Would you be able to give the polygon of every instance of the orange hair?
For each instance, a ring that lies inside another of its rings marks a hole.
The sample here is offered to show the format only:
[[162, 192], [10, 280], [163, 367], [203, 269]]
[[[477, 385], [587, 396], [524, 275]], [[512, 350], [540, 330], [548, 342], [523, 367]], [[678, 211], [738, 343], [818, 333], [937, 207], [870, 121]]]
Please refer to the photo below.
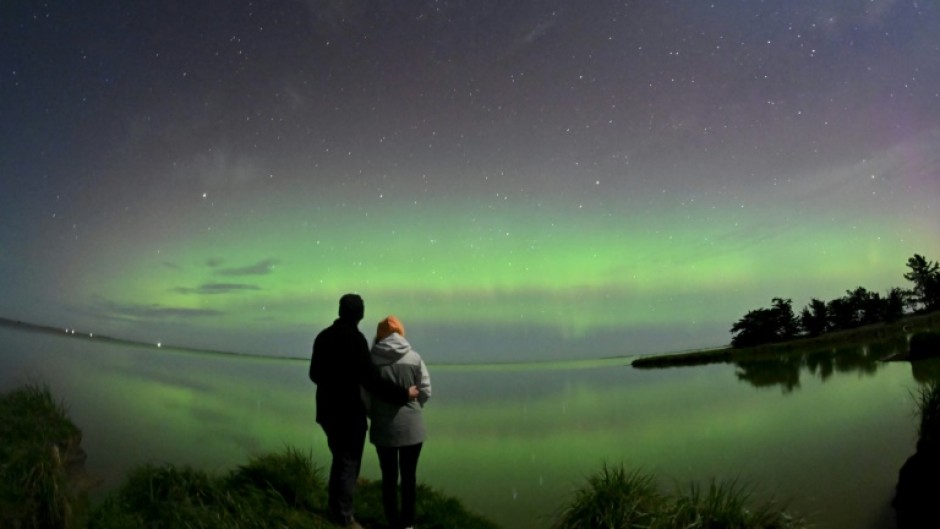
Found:
[[379, 322], [376, 333], [376, 341], [380, 341], [393, 333], [397, 333], [403, 337], [405, 334], [404, 325], [394, 316], [391, 315]]

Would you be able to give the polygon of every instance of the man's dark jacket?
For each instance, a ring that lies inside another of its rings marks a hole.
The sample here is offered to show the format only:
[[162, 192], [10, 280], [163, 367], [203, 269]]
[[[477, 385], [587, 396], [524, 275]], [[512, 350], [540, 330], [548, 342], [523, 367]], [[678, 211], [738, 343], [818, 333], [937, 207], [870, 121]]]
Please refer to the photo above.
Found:
[[314, 341], [309, 373], [310, 379], [317, 385], [316, 396], [316, 421], [328, 430], [363, 431], [367, 429], [366, 411], [361, 397], [360, 386], [379, 398], [393, 403], [404, 404], [408, 402], [408, 390], [380, 377], [377, 368], [372, 364], [366, 339], [358, 329], [356, 321], [339, 318], [329, 327], [320, 332]]

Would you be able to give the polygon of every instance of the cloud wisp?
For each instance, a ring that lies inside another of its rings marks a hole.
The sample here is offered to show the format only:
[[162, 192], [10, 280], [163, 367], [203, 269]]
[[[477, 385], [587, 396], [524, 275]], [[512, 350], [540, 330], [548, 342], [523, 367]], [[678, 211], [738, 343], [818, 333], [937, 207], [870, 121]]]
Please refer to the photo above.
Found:
[[147, 304], [124, 303], [111, 301], [104, 301], [100, 306], [100, 311], [109, 317], [120, 319], [166, 319], [220, 316], [226, 314], [222, 311], [211, 309], [204, 309], [181, 307], [164, 306], [157, 303]]
[[179, 287], [172, 289], [172, 292], [183, 294], [210, 295], [228, 294], [249, 291], [257, 291], [262, 289], [259, 286], [247, 284], [235, 283], [206, 283], [195, 287]]
[[280, 263], [279, 259], [267, 258], [256, 263], [240, 267], [217, 268], [214, 273], [221, 276], [255, 276], [271, 274], [274, 270], [276, 265]]

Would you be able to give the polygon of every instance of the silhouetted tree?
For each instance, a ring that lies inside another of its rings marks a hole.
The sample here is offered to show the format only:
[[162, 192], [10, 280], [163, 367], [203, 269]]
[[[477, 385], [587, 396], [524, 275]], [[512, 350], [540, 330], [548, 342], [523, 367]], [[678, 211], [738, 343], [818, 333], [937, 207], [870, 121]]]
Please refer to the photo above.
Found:
[[843, 330], [853, 328], [858, 326], [858, 310], [846, 296], [828, 301], [827, 308], [831, 329], [836, 330]]
[[733, 347], [746, 347], [782, 341], [795, 337], [799, 330], [798, 323], [792, 309], [792, 299], [773, 298], [773, 308], [763, 308], [750, 311], [741, 319], [732, 326], [731, 331], [734, 335], [731, 342]]
[[915, 255], [907, 260], [906, 266], [910, 268], [910, 272], [904, 274], [904, 278], [915, 284], [912, 290], [912, 301], [922, 306], [924, 310], [930, 311], [940, 308], [940, 264], [928, 260], [919, 254]]
[[829, 317], [826, 303], [820, 299], [813, 298], [808, 306], [804, 307], [801, 312], [799, 320], [800, 327], [804, 333], [810, 336], [817, 336], [827, 332], [830, 326]]
[[745, 347], [769, 343], [776, 340], [776, 319], [771, 309], [762, 308], [750, 311], [742, 318], [732, 326], [731, 331], [734, 335], [731, 341], [732, 347]]
[[750, 311], [731, 327], [732, 347], [745, 347], [788, 340], [801, 334], [816, 336], [834, 330], [844, 330], [875, 323], [896, 321], [904, 315], [905, 307], [930, 311], [940, 309], [940, 263], [929, 261], [918, 253], [906, 261], [910, 272], [904, 274], [904, 278], [914, 282], [914, 290], [908, 291], [894, 287], [883, 297], [860, 286], [853, 290], [847, 290], [845, 296], [827, 302], [814, 298], [801, 311], [799, 317], [794, 316], [791, 299], [773, 298], [773, 307]]
[[858, 325], [867, 325], [883, 321], [883, 304], [879, 294], [875, 292], [871, 292], [860, 286], [853, 291], [847, 291], [847, 295], [848, 303], [852, 306], [855, 311], [855, 320]]
[[903, 289], [896, 287], [890, 290], [883, 302], [883, 310], [882, 319], [886, 322], [892, 322], [896, 321], [902, 317], [904, 313], [905, 298], [905, 294]]
[[792, 307], [792, 299], [772, 298], [773, 306], [772, 310], [776, 312], [778, 324], [778, 338], [782, 340], [790, 339], [796, 336], [799, 332], [799, 324]]

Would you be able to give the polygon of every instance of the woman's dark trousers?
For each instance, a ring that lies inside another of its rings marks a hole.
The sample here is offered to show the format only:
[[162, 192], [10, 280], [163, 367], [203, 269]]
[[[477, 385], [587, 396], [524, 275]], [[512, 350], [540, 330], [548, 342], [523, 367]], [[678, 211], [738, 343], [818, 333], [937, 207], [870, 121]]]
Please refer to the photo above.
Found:
[[[400, 447], [376, 447], [379, 459], [382, 475], [383, 506], [387, 520], [391, 528], [408, 527], [415, 525], [416, 484], [416, 469], [422, 447], [420, 443], [415, 445]], [[398, 484], [399, 472], [401, 477], [401, 508], [399, 512], [398, 504]]]

